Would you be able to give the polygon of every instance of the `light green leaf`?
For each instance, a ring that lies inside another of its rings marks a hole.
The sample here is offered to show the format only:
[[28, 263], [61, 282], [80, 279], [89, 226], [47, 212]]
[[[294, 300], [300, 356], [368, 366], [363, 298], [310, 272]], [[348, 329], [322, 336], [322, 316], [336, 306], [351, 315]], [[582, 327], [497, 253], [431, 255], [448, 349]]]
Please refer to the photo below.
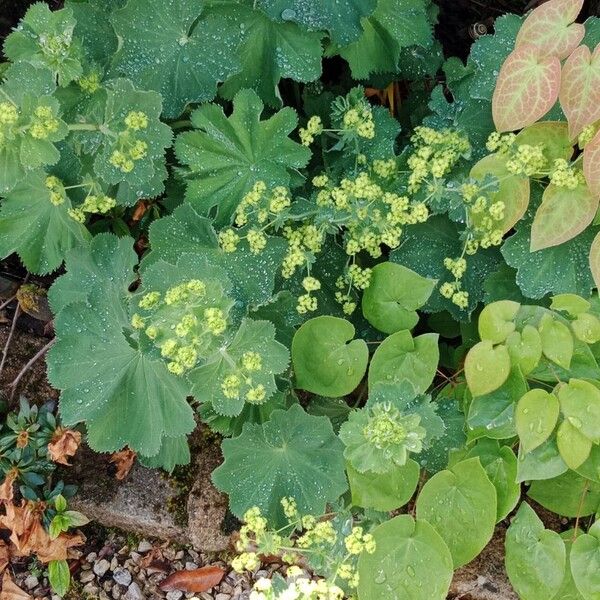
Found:
[[575, 294], [566, 293], [553, 296], [550, 309], [558, 311], [563, 311], [573, 316], [577, 316], [582, 313], [586, 313], [590, 308], [590, 303], [582, 297]]
[[517, 459], [510, 446], [500, 446], [497, 441], [483, 438], [468, 452], [465, 458], [478, 457], [496, 491], [497, 497], [497, 509], [496, 522], [500, 522], [514, 509], [520, 499], [521, 491], [521, 485], [516, 481], [517, 473]]
[[515, 138], [515, 144], [520, 145], [528, 145], [535, 146], [542, 145], [543, 153], [548, 165], [553, 165], [556, 159], [570, 160], [574, 153], [573, 144], [569, 139], [568, 126], [564, 121], [540, 121], [520, 131]]
[[230, 222], [237, 206], [257, 181], [264, 181], [269, 187], [290, 185], [290, 171], [306, 166], [310, 156], [309, 150], [288, 138], [288, 134], [298, 125], [295, 110], [287, 107], [265, 120], [260, 119], [263, 108], [260, 98], [251, 90], [244, 90], [235, 95], [233, 112], [228, 118], [217, 104], [207, 104], [193, 112], [191, 119], [196, 130], [181, 134], [177, 139], [175, 147], [178, 159], [189, 169], [186, 197], [199, 212], [207, 214], [217, 206], [216, 225], [224, 225]]
[[510, 357], [507, 349], [505, 345], [499, 345], [494, 347], [491, 341], [485, 340], [480, 342], [471, 348], [465, 360], [465, 374], [468, 386], [473, 396], [479, 396], [487, 394], [497, 389], [505, 382], [509, 375], [511, 366]]
[[41, 172], [34, 172], [7, 194], [0, 207], [0, 256], [5, 257], [16, 251], [27, 269], [33, 273], [44, 274], [50, 273], [60, 266], [69, 250], [85, 242], [89, 236], [87, 230], [68, 215], [71, 204], [68, 198], [61, 204], [57, 206], [50, 201], [50, 191], [45, 185], [46, 175]]
[[130, 78], [140, 88], [160, 92], [164, 100], [164, 117], [174, 118], [180, 115], [188, 103], [211, 100], [215, 96], [217, 84], [239, 69], [239, 63], [235, 55], [239, 34], [226, 20], [212, 13], [201, 17], [202, 5], [192, 0], [176, 0], [166, 3], [161, 0], [131, 0], [122, 8], [114, 12], [111, 19], [116, 32], [122, 42], [113, 66], [113, 73]]
[[423, 0], [379, 0], [376, 9], [370, 17], [362, 20], [363, 32], [360, 38], [355, 42], [339, 50], [340, 55], [349, 62], [354, 79], [366, 78], [372, 73], [389, 73], [397, 70], [401, 49], [411, 46], [419, 46], [426, 47], [431, 43], [432, 27], [427, 15], [426, 4]]
[[566, 369], [570, 367], [574, 346], [573, 337], [569, 329], [563, 322], [559, 321], [549, 314], [545, 314], [542, 318], [538, 328], [541, 338], [543, 354], [551, 361]]
[[554, 437], [549, 439], [530, 453], [525, 454], [521, 448], [519, 448], [517, 480], [519, 482], [535, 480], [552, 479], [566, 472], [568, 468], [561, 457], [557, 447], [556, 439]]
[[551, 434], [557, 422], [560, 410], [558, 398], [553, 394], [541, 389], [533, 389], [522, 396], [517, 405], [515, 412], [515, 424], [523, 452], [528, 453], [542, 444]]
[[598, 600], [600, 597], [600, 534], [598, 522], [597, 520], [586, 534], [582, 534], [577, 537], [573, 543], [570, 556], [571, 570], [574, 582], [578, 590], [585, 600]]
[[[448, 546], [452, 555], [454, 569], [469, 562], [479, 554], [492, 537], [496, 520], [497, 508], [496, 489], [490, 481], [478, 458], [472, 458], [454, 465], [451, 469], [438, 472], [423, 486], [416, 503], [417, 518], [429, 521]], [[469, 535], [464, 534], [469, 530]]]
[[568, 421], [586, 437], [594, 443], [600, 443], [600, 390], [593, 384], [587, 381], [576, 379], [571, 379], [567, 384], [562, 384], [558, 390], [558, 397], [560, 401], [560, 406], [563, 414]]
[[377, 526], [372, 532], [376, 543], [376, 550], [372, 555], [364, 552], [359, 556], [358, 571], [360, 576], [358, 591], [359, 600], [386, 600], [397, 597], [407, 600], [445, 600], [448, 592], [453, 573], [452, 558], [447, 546], [437, 532], [428, 522], [419, 519], [415, 521], [410, 515], [400, 515]]
[[576, 319], [570, 323], [576, 338], [587, 344], [593, 344], [600, 341], [600, 319], [594, 315], [586, 313], [583, 313], [578, 315]]
[[240, 518], [251, 507], [258, 506], [272, 525], [281, 526], [286, 522], [280, 502], [283, 497], [294, 497], [301, 514], [323, 514], [327, 503], [335, 501], [347, 488], [341, 442], [336, 438], [328, 418], [309, 415], [296, 403], [288, 411], [274, 410], [270, 420], [262, 425], [245, 424], [241, 436], [224, 440], [222, 445], [225, 462], [214, 471], [212, 477], [216, 486], [230, 496], [230, 510]]
[[486, 305], [481, 312], [479, 317], [478, 326], [479, 335], [482, 340], [489, 340], [494, 344], [498, 344], [505, 341], [508, 336], [514, 331], [515, 327], [513, 320], [520, 306], [519, 303], [508, 300], [499, 301]]
[[530, 325], [525, 325], [520, 332], [516, 331], [509, 334], [506, 340], [506, 344], [511, 359], [511, 363], [519, 367], [524, 375], [530, 374], [539, 363], [542, 357], [542, 343], [540, 335], [537, 329]]
[[65, 595], [69, 589], [71, 581], [71, 578], [69, 566], [66, 560], [51, 560], [48, 564], [48, 576], [51, 587], [54, 593], [58, 594], [61, 597]]
[[435, 285], [434, 281], [425, 278], [405, 267], [389, 262], [377, 264], [373, 269], [369, 287], [364, 291], [362, 301], [362, 310], [365, 317], [372, 325], [381, 331], [388, 334], [394, 333], [403, 329], [411, 329], [417, 324], [419, 316], [415, 311], [426, 303]]
[[388, 336], [377, 348], [372, 358], [369, 370], [369, 390], [378, 382], [389, 383], [407, 381], [412, 384], [417, 394], [425, 393], [434, 379], [439, 360], [438, 334], [424, 334], [413, 338], [409, 331], [403, 330]]
[[298, 387], [319, 395], [337, 397], [348, 394], [356, 388], [364, 376], [368, 361], [368, 348], [363, 339], [353, 339], [355, 332], [354, 326], [346, 320], [329, 316], [321, 316], [309, 320], [299, 328], [294, 337], [292, 345], [292, 359]]
[[511, 583], [522, 600], [547, 600], [554, 597], [561, 586], [565, 572], [566, 552], [564, 543], [558, 533], [545, 529], [543, 523], [527, 503], [523, 502], [510, 526], [507, 531], [505, 544], [506, 550], [505, 565]]
[[418, 463], [410, 458], [403, 466], [395, 466], [391, 471], [381, 474], [371, 472], [361, 473], [354, 468], [347, 462], [346, 467], [352, 495], [352, 502], [355, 506], [382, 511], [390, 511], [401, 507], [408, 503], [416, 490], [419, 481], [420, 469]]
[[572, 425], [570, 421], [563, 421], [557, 431], [557, 445], [561, 456], [569, 468], [576, 469], [582, 465], [589, 456], [592, 446], [592, 442], [582, 434], [580, 430]]
[[549, 510], [563, 516], [569, 517], [586, 516], [597, 512], [600, 507], [600, 484], [586, 479], [570, 470], [557, 477], [550, 479], [534, 481], [528, 491], [528, 495], [534, 500]]

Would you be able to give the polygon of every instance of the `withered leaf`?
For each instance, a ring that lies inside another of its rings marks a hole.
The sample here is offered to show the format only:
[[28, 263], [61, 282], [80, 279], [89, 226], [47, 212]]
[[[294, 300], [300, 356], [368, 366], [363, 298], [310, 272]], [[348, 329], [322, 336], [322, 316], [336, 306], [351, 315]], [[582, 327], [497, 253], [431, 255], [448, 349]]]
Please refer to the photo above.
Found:
[[126, 478], [130, 471], [135, 461], [137, 454], [133, 451], [127, 448], [113, 454], [110, 459], [110, 462], [116, 465], [116, 472], [115, 476], [117, 480], [122, 480]]
[[219, 584], [226, 572], [221, 567], [215, 566], [207, 566], [198, 569], [190, 570], [184, 570], [173, 573], [160, 583], [160, 588], [164, 591], [172, 591], [177, 590], [187, 592], [204, 592]]
[[8, 565], [10, 556], [8, 547], [4, 541], [0, 540], [0, 574], [2, 574]]
[[4, 501], [9, 502], [13, 499], [14, 493], [14, 484], [17, 477], [18, 473], [17, 469], [11, 469], [6, 475], [4, 480], [0, 486], [0, 502]]
[[2, 586], [0, 592], [0, 600], [32, 600], [32, 596], [20, 589], [12, 580], [10, 575], [7, 570], [4, 574], [2, 581]]
[[52, 461], [69, 466], [68, 458], [74, 456], [81, 442], [81, 433], [76, 431], [59, 427], [55, 431], [51, 441], [48, 445], [48, 452]]

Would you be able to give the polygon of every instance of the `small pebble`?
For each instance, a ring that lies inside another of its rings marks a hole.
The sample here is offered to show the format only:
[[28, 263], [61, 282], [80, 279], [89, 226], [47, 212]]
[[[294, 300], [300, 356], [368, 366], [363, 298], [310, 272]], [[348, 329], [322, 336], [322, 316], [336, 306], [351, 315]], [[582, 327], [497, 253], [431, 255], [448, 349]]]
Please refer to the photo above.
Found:
[[82, 583], [86, 584], [95, 579], [95, 573], [90, 570], [86, 570], [88, 571], [83, 571], [79, 577], [79, 581]]
[[180, 600], [184, 596], [183, 592], [182, 592], [178, 590], [172, 590], [174, 591], [169, 591], [166, 596], [166, 600]]
[[198, 568], [198, 565], [194, 562], [186, 562], [185, 565], [185, 569], [188, 570], [193, 570]]
[[139, 587], [137, 583], [134, 582], [130, 584], [124, 598], [127, 600], [146, 600]]
[[110, 567], [110, 563], [105, 559], [101, 559], [101, 560], [95, 563], [93, 569], [94, 573], [99, 577], [101, 577], [108, 571]]
[[123, 586], [128, 587], [132, 581], [132, 577], [130, 572], [125, 569], [120, 568], [116, 568], [113, 573], [113, 577], [114, 581]]
[[152, 545], [152, 544], [145, 540], [143, 540], [138, 544], [137, 551], [140, 553], [145, 553], [151, 550], [153, 546]]
[[29, 574], [26, 578], [24, 582], [25, 587], [29, 590], [31, 590], [35, 588], [39, 585], [39, 581], [37, 577], [34, 575]]
[[92, 552], [87, 555], [86, 559], [88, 563], [94, 563], [97, 558], [97, 554], [96, 552]]

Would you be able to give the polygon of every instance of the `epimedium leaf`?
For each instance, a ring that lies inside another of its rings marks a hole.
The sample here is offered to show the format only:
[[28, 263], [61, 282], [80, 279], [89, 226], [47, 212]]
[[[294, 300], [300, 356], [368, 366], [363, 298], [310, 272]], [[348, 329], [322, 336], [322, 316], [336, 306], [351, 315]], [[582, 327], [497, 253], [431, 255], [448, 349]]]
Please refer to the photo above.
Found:
[[217, 83], [223, 81], [240, 68], [235, 52], [239, 33], [219, 15], [212, 14], [202, 15], [202, 5], [192, 0], [130, 0], [126, 5], [112, 14], [111, 21], [122, 44], [114, 60], [113, 73], [128, 77], [142, 88], [160, 92], [164, 100], [163, 113], [166, 118], [175, 118], [181, 114], [188, 103], [212, 100], [216, 92]]
[[318, 79], [321, 74], [321, 61], [322, 55], [321, 40], [324, 33], [307, 31], [291, 21], [277, 21], [272, 19], [251, 0], [222, 0], [208, 4], [207, 16], [222, 19], [237, 34], [238, 40], [233, 53], [241, 67], [224, 82], [219, 91], [220, 95], [230, 100], [242, 89], [253, 88], [268, 105], [281, 106], [278, 84], [281, 78], [289, 78], [297, 81], [308, 82]]
[[572, 544], [573, 544], [575, 535], [573, 530], [568, 530], [560, 534], [565, 543], [566, 551], [566, 560], [564, 577], [556, 597], [562, 600], [585, 600], [578, 590], [573, 579], [571, 561]]
[[238, 416], [249, 399], [241, 396], [227, 397], [222, 387], [226, 376], [239, 373], [239, 366], [245, 353], [250, 352], [260, 354], [261, 368], [245, 376], [251, 378], [253, 387], [262, 386], [264, 397], [257, 404], [264, 404], [276, 391], [275, 376], [281, 374], [289, 365], [289, 353], [286, 347], [275, 340], [275, 327], [271, 322], [244, 319], [232, 342], [208, 358], [206, 362], [189, 373], [188, 378], [192, 384], [192, 393], [203, 402], [210, 402], [218, 414], [228, 416]]
[[427, 47], [431, 43], [432, 33], [432, 26], [429, 20], [425, 2], [421, 0], [378, 0], [376, 8], [372, 15], [362, 20], [363, 31], [358, 40], [338, 50], [340, 55], [348, 61], [354, 79], [366, 78], [372, 73], [388, 73], [397, 71], [401, 50], [411, 46]]
[[542, 344], [543, 355], [551, 361], [564, 368], [569, 369], [574, 350], [574, 342], [572, 334], [567, 325], [556, 319], [550, 314], [544, 314], [540, 322], [538, 329]]
[[240, 436], [222, 441], [224, 463], [213, 472], [212, 479], [216, 486], [229, 495], [231, 511], [240, 518], [251, 507], [258, 506], [272, 524], [281, 526], [286, 523], [280, 501], [284, 497], [294, 497], [301, 514], [322, 514], [328, 502], [333, 502], [348, 489], [344, 471], [343, 446], [334, 433], [328, 418], [309, 415], [296, 403], [288, 411], [276, 410], [271, 413], [271, 420], [261, 425], [246, 423]]
[[355, 506], [382, 511], [390, 511], [401, 507], [409, 502], [417, 488], [420, 474], [419, 464], [410, 458], [403, 466], [395, 465], [393, 469], [383, 474], [371, 472], [362, 473], [353, 468], [350, 463], [345, 464], [349, 481], [352, 498], [352, 502]]
[[560, 409], [558, 398], [553, 394], [541, 389], [532, 389], [521, 397], [515, 411], [515, 424], [523, 452], [529, 453], [546, 441], [551, 434], [558, 420]]
[[510, 334], [514, 331], [515, 327], [513, 320], [521, 304], [508, 300], [503, 300], [492, 303], [485, 306], [480, 313], [478, 323], [478, 331], [481, 339], [490, 341], [494, 344], [498, 344], [504, 342]]
[[561, 586], [565, 572], [566, 556], [565, 544], [558, 533], [545, 529], [542, 522], [533, 510], [527, 503], [523, 502], [507, 531], [505, 545], [506, 550], [505, 563], [508, 576], [512, 585], [522, 600], [546, 600], [554, 597]]
[[50, 191], [46, 185], [46, 174], [40, 171], [35, 171], [17, 185], [12, 191], [7, 194], [0, 207], [0, 256], [5, 257], [16, 251], [27, 269], [33, 273], [44, 274], [52, 272], [60, 266], [69, 250], [85, 242], [90, 237], [85, 227], [70, 217], [68, 212], [71, 207], [70, 201], [66, 196], [60, 205], [53, 204], [50, 199]]
[[290, 2], [286, 0], [259, 0], [258, 6], [268, 14], [273, 20], [292, 21], [301, 25], [310, 31], [327, 30], [333, 42], [342, 45], [347, 45], [360, 36], [363, 30], [361, 24], [362, 18], [367, 17], [374, 11], [377, 5], [377, 0], [343, 0], [334, 4], [323, 3], [318, 0], [294, 0]]
[[339, 397], [350, 393], [357, 387], [365, 374], [368, 361], [368, 347], [363, 339], [353, 339], [356, 330], [350, 322], [340, 318], [329, 316], [320, 316], [307, 321], [297, 330], [292, 343], [292, 360], [298, 387], [316, 394], [329, 397]]
[[575, 428], [583, 435], [593, 442], [600, 443], [600, 391], [593, 383], [580, 379], [571, 378], [569, 382], [561, 385], [558, 390], [558, 398], [560, 402], [560, 407], [564, 416], [570, 423]]
[[237, 206], [257, 181], [263, 181], [269, 186], [290, 185], [290, 172], [306, 165], [310, 157], [310, 150], [289, 139], [288, 134], [296, 127], [297, 117], [294, 110], [287, 107], [265, 120], [260, 119], [263, 107], [260, 99], [253, 90], [243, 90], [236, 95], [233, 102], [234, 110], [228, 118], [216, 104], [207, 104], [193, 112], [191, 119], [196, 129], [178, 136], [175, 147], [178, 158], [188, 169], [186, 198], [200, 213], [207, 214], [217, 206], [216, 225], [224, 225], [229, 223]]
[[497, 389], [505, 382], [509, 375], [511, 367], [510, 356], [505, 345], [500, 344], [496, 346], [489, 340], [483, 340], [474, 346], [469, 352], [465, 360], [465, 376], [470, 390], [473, 396], [479, 396], [487, 394]]
[[529, 179], [521, 175], [510, 174], [506, 167], [506, 159], [496, 154], [491, 154], [479, 160], [471, 169], [470, 176], [475, 179], [484, 180], [486, 176], [491, 175], [497, 178], [499, 182], [498, 190], [490, 194], [490, 202], [503, 202], [505, 207], [503, 220], [498, 225], [504, 234], [509, 231], [523, 216], [526, 212], [529, 204], [530, 194], [530, 188]]
[[559, 95], [561, 106], [568, 121], [570, 139], [575, 139], [582, 132], [585, 127], [594, 123], [600, 119], [600, 44], [596, 47], [593, 53], [587, 46], [582, 45], [572, 52], [563, 65], [561, 76], [561, 86]]
[[572, 316], [577, 316], [590, 310], [591, 304], [585, 299], [575, 294], [559, 294], [552, 297], [552, 301], [550, 307], [553, 310], [565, 312]]
[[374, 554], [361, 553], [358, 563], [359, 580], [358, 595], [360, 600], [388, 600], [399, 595], [405, 600], [444, 600], [448, 592], [453, 572], [452, 556], [442, 538], [427, 521], [419, 519], [415, 521], [410, 515], [400, 515], [377, 526], [372, 533], [377, 544]]
[[390, 334], [403, 329], [411, 329], [418, 323], [418, 315], [415, 311], [425, 304], [434, 288], [435, 282], [429, 279], [422, 277], [410, 269], [391, 262], [384, 262], [373, 267], [369, 287], [364, 291], [362, 301], [362, 310], [365, 317], [372, 325], [382, 332]]
[[586, 181], [590, 190], [596, 197], [600, 197], [600, 131], [598, 131], [592, 140], [585, 146], [583, 154], [583, 170]]
[[585, 600], [596, 600], [600, 595], [600, 577], [598, 574], [600, 570], [600, 528], [599, 523], [597, 520], [590, 528], [587, 533], [578, 535], [572, 545], [570, 556], [571, 571], [574, 583], [577, 589]]
[[[492, 537], [496, 521], [497, 505], [496, 491], [477, 457], [457, 463], [450, 469], [438, 472], [425, 483], [418, 497], [416, 504], [417, 518], [427, 520], [440, 535], [447, 545], [452, 554], [454, 569], [469, 562], [479, 554]], [[465, 531], [470, 531], [469, 535], [465, 536]]]
[[387, 337], [377, 348], [372, 358], [369, 370], [369, 387], [370, 391], [378, 383], [393, 383], [407, 381], [411, 384], [417, 394], [424, 394], [433, 381], [439, 361], [438, 335], [431, 333], [413, 337], [408, 330], [401, 330]]
[[520, 45], [508, 56], [499, 73], [492, 101], [492, 110], [494, 121], [498, 131], [503, 132], [517, 130], [532, 124], [543, 117], [553, 106], [558, 98], [560, 83], [561, 63], [556, 56], [540, 57], [536, 46], [524, 43]]
[[557, 431], [557, 446], [560, 454], [568, 467], [575, 470], [583, 464], [589, 456], [592, 448], [592, 442], [581, 433], [580, 429], [576, 428], [569, 420], [565, 420], [560, 425]]
[[517, 482], [546, 479], [551, 479], [560, 475], [567, 471], [568, 467], [564, 462], [559, 453], [555, 437], [551, 437], [531, 452], [525, 454], [521, 448], [519, 448], [517, 475]]
[[543, 154], [546, 159], [548, 165], [553, 165], [555, 160], [562, 159], [569, 161], [573, 155], [573, 144], [570, 139], [568, 129], [568, 124], [563, 121], [541, 121], [533, 124], [525, 128], [516, 135], [515, 142], [516, 145], [532, 145], [530, 146], [542, 145], [543, 149]]
[[521, 487], [517, 480], [517, 459], [510, 446], [501, 446], [497, 441], [488, 439], [480, 439], [476, 445], [469, 451], [465, 458], [471, 458], [478, 457], [489, 479], [496, 489], [497, 501], [497, 509], [496, 522], [500, 522], [514, 509], [520, 499]]
[[536, 368], [542, 357], [542, 344], [541, 337], [537, 329], [530, 325], [525, 325], [520, 332], [516, 331], [509, 334], [506, 340], [506, 344], [511, 358], [511, 363], [519, 367], [524, 375], [528, 374]]
[[552, 0], [542, 4], [529, 13], [519, 31], [516, 41], [516, 48], [526, 45], [532, 45], [536, 47], [541, 56], [553, 56], [562, 60], [571, 54], [583, 39], [585, 32], [584, 26], [578, 23], [574, 23], [584, 4], [584, 0]]
[[600, 505], [600, 484], [586, 479], [573, 471], [569, 470], [554, 478], [534, 481], [527, 492], [531, 498], [552, 512], [568, 517], [586, 516], [596, 513]]
[[592, 244], [590, 248], [589, 259], [589, 265], [596, 287], [600, 286], [600, 231], [594, 238]]
[[556, 186], [550, 183], [544, 192], [541, 203], [536, 212], [531, 229], [530, 249], [532, 252], [553, 246], [559, 245], [575, 237], [587, 228], [594, 219], [600, 200], [600, 196], [594, 196], [586, 184], [582, 183], [573, 189]]

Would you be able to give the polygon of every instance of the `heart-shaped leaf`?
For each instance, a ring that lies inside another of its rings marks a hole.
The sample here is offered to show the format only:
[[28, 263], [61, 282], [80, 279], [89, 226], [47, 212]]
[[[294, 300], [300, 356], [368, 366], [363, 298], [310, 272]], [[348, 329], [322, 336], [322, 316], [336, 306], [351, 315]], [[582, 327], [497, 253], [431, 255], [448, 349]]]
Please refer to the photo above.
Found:
[[592, 275], [597, 288], [600, 288], [600, 231], [594, 239], [590, 248], [589, 260], [589, 264]]
[[590, 190], [596, 197], [600, 197], [600, 131], [598, 131], [593, 139], [585, 147], [583, 154], [583, 169], [586, 181]]
[[488, 340], [484, 340], [475, 345], [468, 353], [465, 362], [465, 375], [470, 390], [473, 396], [480, 396], [492, 392], [501, 386], [506, 380], [510, 372], [510, 357], [507, 348], [503, 345], [493, 346], [492, 342]]
[[553, 394], [541, 389], [532, 389], [519, 400], [515, 412], [515, 425], [519, 435], [522, 452], [528, 453], [538, 447], [550, 436], [557, 422], [560, 410], [558, 398]]

